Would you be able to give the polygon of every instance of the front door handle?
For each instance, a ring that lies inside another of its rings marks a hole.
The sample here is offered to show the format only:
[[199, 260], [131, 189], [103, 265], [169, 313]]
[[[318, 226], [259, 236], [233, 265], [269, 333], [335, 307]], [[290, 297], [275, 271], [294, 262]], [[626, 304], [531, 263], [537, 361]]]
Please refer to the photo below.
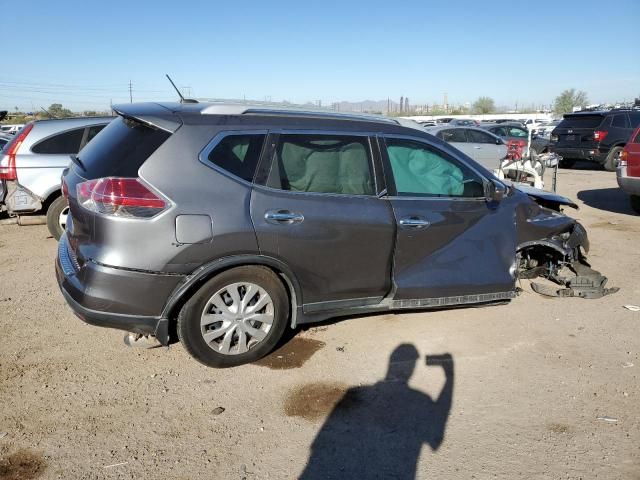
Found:
[[265, 213], [265, 219], [268, 223], [275, 224], [287, 224], [300, 223], [304, 220], [304, 216], [301, 214], [289, 211], [290, 210], [270, 210]]
[[480, 149], [483, 147], [477, 146], [472, 147], [475, 149]]
[[405, 217], [399, 221], [401, 228], [406, 228], [419, 229], [428, 227], [430, 224], [430, 222], [420, 217], [413, 216], [411, 217]]

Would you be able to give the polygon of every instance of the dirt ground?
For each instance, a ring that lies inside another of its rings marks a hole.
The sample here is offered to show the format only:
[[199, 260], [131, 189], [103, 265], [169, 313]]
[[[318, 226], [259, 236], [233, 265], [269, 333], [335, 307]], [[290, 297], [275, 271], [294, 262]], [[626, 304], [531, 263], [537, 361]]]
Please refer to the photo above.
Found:
[[282, 349], [258, 364], [223, 370], [208, 369], [190, 358], [179, 344], [151, 350], [125, 348], [122, 332], [84, 325], [70, 312], [58, 290], [52, 269], [57, 245], [43, 226], [0, 225], [0, 479], [64, 478], [235, 479], [350, 478], [497, 479], [640, 479], [640, 314], [622, 306], [640, 304], [640, 217], [633, 214], [612, 173], [584, 169], [559, 172], [559, 192], [577, 200], [581, 210], [567, 212], [586, 225], [591, 242], [590, 260], [621, 292], [598, 300], [544, 299], [523, 283], [524, 292], [508, 305], [443, 311], [363, 316], [329, 323], [297, 332]]

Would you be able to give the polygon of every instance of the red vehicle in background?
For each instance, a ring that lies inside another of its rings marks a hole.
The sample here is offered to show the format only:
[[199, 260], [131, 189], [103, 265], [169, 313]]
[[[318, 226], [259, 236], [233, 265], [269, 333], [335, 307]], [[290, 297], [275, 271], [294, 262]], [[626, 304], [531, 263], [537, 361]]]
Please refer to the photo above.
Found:
[[631, 206], [636, 212], [640, 214], [640, 126], [634, 132], [624, 148], [622, 152], [617, 170], [617, 182], [621, 189], [630, 195]]

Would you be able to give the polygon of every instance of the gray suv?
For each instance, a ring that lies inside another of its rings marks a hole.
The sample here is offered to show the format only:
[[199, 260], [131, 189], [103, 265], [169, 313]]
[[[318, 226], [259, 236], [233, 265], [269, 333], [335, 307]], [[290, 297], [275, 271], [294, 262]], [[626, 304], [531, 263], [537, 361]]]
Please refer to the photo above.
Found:
[[419, 128], [407, 128], [388, 118], [214, 104], [131, 104], [114, 107], [119, 116], [88, 144], [63, 175], [63, 190], [69, 201], [70, 215], [57, 252], [56, 275], [64, 297], [77, 316], [89, 323], [153, 336], [167, 345], [175, 332], [189, 353], [207, 366], [226, 367], [253, 361], [272, 351], [287, 328], [336, 316], [384, 311], [501, 303], [515, 297], [517, 275], [548, 275], [573, 261], [580, 261], [588, 249], [586, 233], [576, 221], [559, 212], [561, 205], [574, 205], [566, 198], [530, 189], [525, 193], [506, 183], [456, 149]]
[[57, 239], [62, 235], [68, 210], [66, 200], [61, 196], [60, 179], [62, 172], [70, 162], [69, 156], [77, 153], [96, 135], [100, 132], [113, 117], [81, 117], [33, 121], [24, 126], [9, 142], [0, 154], [0, 211], [7, 210], [10, 215], [17, 215], [44, 210], [47, 216], [47, 224], [51, 234]]

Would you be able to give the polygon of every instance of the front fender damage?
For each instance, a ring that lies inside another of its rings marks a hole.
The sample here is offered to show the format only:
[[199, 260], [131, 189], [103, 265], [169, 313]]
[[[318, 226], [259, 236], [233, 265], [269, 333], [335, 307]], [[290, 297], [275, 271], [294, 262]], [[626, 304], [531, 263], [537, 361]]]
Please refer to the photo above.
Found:
[[589, 249], [589, 241], [583, 226], [576, 222], [571, 231], [542, 240], [527, 242], [520, 245], [518, 253], [519, 270], [518, 279], [532, 279], [540, 277], [549, 281], [545, 283], [530, 282], [532, 289], [539, 294], [552, 297], [577, 297], [589, 299], [599, 298], [619, 291], [618, 287], [606, 288], [608, 279], [599, 272], [591, 268], [585, 256]]

